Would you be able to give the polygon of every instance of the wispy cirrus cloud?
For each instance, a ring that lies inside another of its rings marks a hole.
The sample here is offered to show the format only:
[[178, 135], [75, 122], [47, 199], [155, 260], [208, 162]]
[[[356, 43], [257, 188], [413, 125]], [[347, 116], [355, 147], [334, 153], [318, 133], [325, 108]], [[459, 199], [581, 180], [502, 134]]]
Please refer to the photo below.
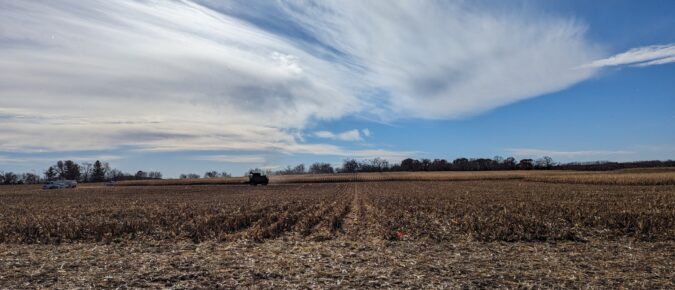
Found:
[[588, 150], [566, 151], [542, 149], [522, 148], [512, 148], [506, 150], [515, 156], [522, 157], [537, 157], [548, 156], [554, 158], [572, 159], [585, 158], [589, 158], [599, 160], [603, 158], [629, 155], [636, 153], [632, 151], [620, 150]]
[[668, 44], [666, 45], [656, 45], [634, 48], [622, 53], [620, 53], [610, 57], [594, 61], [583, 66], [587, 68], [599, 68], [603, 67], [627, 65], [642, 67], [648, 66], [665, 64], [675, 62], [675, 44]]
[[[416, 156], [423, 152], [415, 151], [394, 151], [378, 149], [346, 150], [340, 147], [332, 145], [312, 145], [307, 146], [321, 146], [313, 148], [288, 148], [287, 153], [300, 153], [307, 154], [309, 151], [316, 155], [338, 157], [342, 158], [369, 159], [378, 157], [387, 159], [393, 162], [397, 162], [403, 159]], [[270, 162], [274, 162], [279, 156], [265, 154], [239, 155], [206, 154], [187, 158], [190, 160], [219, 162], [228, 163], [241, 163], [253, 165], [268, 166]]]
[[[477, 114], [511, 103], [563, 89], [593, 76], [596, 67], [577, 68], [603, 56], [585, 36], [585, 24], [571, 19], [525, 10], [505, 10], [470, 2], [310, 1], [304, 3], [261, 1], [89, 1], [61, 0], [53, 1], [0, 1], [0, 71], [13, 73], [0, 73], [0, 150], [20, 152], [33, 151], [100, 150], [120, 148], [149, 151], [216, 150], [272, 151], [283, 154], [330, 154], [342, 156], [378, 154], [401, 155], [411, 152], [367, 151], [326, 144], [309, 144], [302, 139], [303, 132], [316, 121], [330, 121], [357, 114], [388, 121], [405, 118], [448, 119]], [[328, 140], [359, 140], [371, 132], [363, 131], [323, 134]]]
[[335, 65], [310, 54], [290, 41], [231, 16], [212, 10], [192, 1], [122, 1], [115, 3], [104, 1], [65, 1], [43, 2], [0, 2], [0, 70], [13, 73], [0, 75], [0, 106], [4, 117], [0, 132], [0, 150], [15, 151], [93, 150], [130, 146], [147, 150], [218, 148], [246, 149], [252, 147], [270, 148], [299, 142], [293, 132], [302, 129], [309, 120], [330, 120], [358, 110], [359, 102], [340, 70]]
[[355, 129], [350, 130], [338, 133], [334, 133], [329, 131], [320, 131], [314, 132], [314, 136], [321, 138], [334, 140], [347, 141], [362, 141], [364, 136], [368, 136], [371, 132], [367, 129], [363, 130], [363, 137], [362, 135], [362, 131]]
[[588, 78], [595, 72], [592, 68], [578, 70], [574, 68], [603, 55], [583, 36], [587, 27], [576, 21], [525, 10], [507, 11], [476, 3], [448, 2], [343, 1], [339, 2], [312, 2], [311, 6], [282, 1], [278, 5], [296, 23], [325, 47], [330, 47], [347, 57], [338, 60], [358, 69], [356, 74], [368, 82], [367, 88], [381, 93], [369, 100], [377, 103], [371, 108], [383, 118], [420, 118], [441, 119], [458, 118], [483, 112], [500, 106], [563, 89]]
[[254, 155], [206, 155], [204, 156], [198, 156], [190, 158], [191, 160], [206, 161], [210, 161], [230, 163], [238, 163], [257, 164], [261, 164], [267, 162], [262, 156]]
[[55, 162], [58, 160], [72, 160], [78, 162], [92, 162], [96, 160], [105, 161], [110, 161], [119, 160], [124, 158], [123, 156], [115, 155], [64, 155], [57, 158], [51, 157], [22, 156], [8, 156], [0, 155], [0, 163], [24, 163], [47, 162]]

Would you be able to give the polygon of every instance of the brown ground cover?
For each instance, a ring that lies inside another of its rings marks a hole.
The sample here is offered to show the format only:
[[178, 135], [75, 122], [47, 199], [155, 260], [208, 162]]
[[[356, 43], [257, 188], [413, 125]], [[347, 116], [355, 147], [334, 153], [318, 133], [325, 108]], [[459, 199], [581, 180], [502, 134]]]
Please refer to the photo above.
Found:
[[[270, 182], [274, 184], [295, 183], [361, 182], [398, 181], [460, 181], [483, 180], [518, 180], [557, 183], [597, 184], [614, 185], [675, 185], [675, 168], [645, 168], [592, 172], [586, 171], [550, 170], [485, 171], [444, 171], [422, 172], [383, 172], [320, 174], [276, 175], [270, 176]], [[150, 186], [238, 184], [247, 183], [248, 177], [228, 177], [222, 178], [177, 179], [123, 181], [116, 184], [118, 186]]]
[[216, 289], [229, 288], [406, 288], [410, 289], [433, 288], [500, 288], [673, 289], [673, 269], [675, 265], [675, 246], [669, 242], [595, 241], [586, 243], [566, 242], [547, 243], [463, 242], [426, 243], [411, 241], [368, 243], [342, 240], [302, 241], [281, 238], [259, 243], [242, 240], [228, 243], [210, 241], [201, 243], [183, 242], [168, 243], [155, 241], [102, 244], [79, 243], [58, 245], [16, 245], [0, 247], [0, 288], [15, 289], [58, 288], [62, 289], [93, 288], [127, 289], [134, 288]]
[[0, 288], [71, 288], [75, 287], [132, 288], [140, 287], [225, 288], [236, 286], [278, 287], [283, 286], [310, 287], [518, 287], [671, 288], [675, 286], [675, 213], [675, 185], [609, 185], [539, 182], [517, 179], [500, 180], [354, 182], [274, 184], [263, 188], [239, 185], [139, 186], [119, 187], [85, 186], [72, 190], [43, 191], [33, 186], [0, 187]]

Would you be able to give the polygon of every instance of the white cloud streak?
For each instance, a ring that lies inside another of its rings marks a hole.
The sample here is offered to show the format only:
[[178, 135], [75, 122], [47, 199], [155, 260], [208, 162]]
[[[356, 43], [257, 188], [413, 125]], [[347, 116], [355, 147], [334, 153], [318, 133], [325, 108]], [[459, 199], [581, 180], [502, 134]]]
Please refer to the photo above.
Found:
[[57, 160], [72, 160], [78, 162], [92, 162], [96, 160], [105, 161], [111, 161], [123, 159], [123, 157], [118, 155], [67, 155], [61, 156], [57, 158], [51, 157], [36, 157], [32, 156], [26, 157], [16, 157], [4, 156], [0, 155], [0, 163], [24, 163], [47, 162], [54, 162]]
[[622, 53], [603, 59], [597, 60], [583, 66], [587, 68], [597, 68], [613, 66], [629, 65], [641, 67], [665, 64], [675, 62], [675, 44], [669, 44], [667, 45], [656, 45], [634, 48]]
[[599, 159], [611, 156], [618, 156], [634, 154], [636, 152], [621, 150], [591, 150], [569, 151], [563, 151], [542, 149], [520, 148], [515, 148], [511, 149], [506, 150], [515, 156], [522, 157], [537, 157], [548, 156], [554, 158], [574, 159], [577, 158], [592, 158]]
[[[323, 1], [299, 4], [288, 2], [221, 2], [212, 9], [190, 1], [88, 1], [62, 0], [54, 1], [0, 1], [0, 150], [12, 152], [98, 150], [130, 147], [150, 151], [213, 150], [272, 151], [287, 154], [329, 154], [342, 156], [380, 154], [401, 155], [411, 152], [367, 151], [350, 150], [330, 144], [306, 144], [301, 133], [318, 120], [328, 121], [359, 114], [383, 120], [406, 118], [446, 119], [463, 117], [565, 88], [592, 76], [594, 68], [576, 69], [601, 55], [584, 37], [584, 24], [551, 15], [539, 16], [532, 11], [504, 11], [462, 2]], [[360, 140], [371, 132], [354, 130], [327, 137], [336, 140]], [[248, 21], [267, 17], [284, 22], [275, 30]], [[282, 27], [299, 27], [302, 36], [292, 36]], [[241, 13], [253, 14], [242, 21]], [[249, 4], [261, 9], [248, 10]]]
[[332, 64], [311, 55], [284, 39], [266, 32], [242, 21], [187, 1], [86, 1], [0, 2], [0, 70], [13, 73], [0, 75], [0, 114], [3, 124], [0, 128], [0, 150], [17, 151], [92, 150], [123, 146], [132, 146], [148, 150], [254, 149], [279, 147], [298, 142], [292, 132], [303, 128], [309, 120], [338, 118], [360, 107], [348, 83], [343, 82], [343, 73]]
[[[363, 139], [361, 135], [361, 131], [357, 129], [353, 129], [339, 133], [335, 133], [328, 131], [318, 131], [314, 133], [314, 136], [321, 138], [328, 139], [344, 141], [362, 141]], [[370, 134], [368, 130], [368, 135], [365, 135], [366, 131], [364, 131], [364, 136], [368, 136]]]
[[206, 161], [210, 161], [230, 163], [239, 163], [256, 164], [260, 164], [265, 163], [265, 159], [260, 156], [250, 155], [252, 156], [236, 155], [209, 155], [205, 156], [199, 156], [191, 158], [191, 160]]
[[635, 64], [634, 66], [640, 67], [644, 67], [654, 65], [660, 65], [675, 62], [675, 55], [668, 57], [654, 60], [646, 62]]
[[348, 56], [344, 61], [359, 68], [364, 80], [375, 90], [383, 92], [374, 108], [384, 118], [433, 118], [437, 119], [456, 118], [479, 113], [518, 101], [563, 89], [588, 78], [594, 73], [593, 69], [573, 69], [598, 57], [601, 53], [584, 39], [585, 25], [550, 15], [539, 16], [527, 11], [495, 11], [488, 7], [459, 2], [381, 1], [322, 1], [311, 5], [296, 5], [284, 2], [283, 8], [315, 37], [327, 46], [335, 48]]

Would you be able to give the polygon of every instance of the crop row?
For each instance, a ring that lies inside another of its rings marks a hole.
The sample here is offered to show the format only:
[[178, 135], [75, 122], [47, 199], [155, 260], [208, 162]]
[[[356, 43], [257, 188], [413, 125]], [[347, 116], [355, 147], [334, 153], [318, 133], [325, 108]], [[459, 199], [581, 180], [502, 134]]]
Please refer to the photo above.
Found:
[[468, 239], [484, 241], [535, 241], [562, 240], [581, 241], [598, 238], [606, 239], [631, 238], [642, 240], [675, 240], [675, 188], [671, 186], [652, 187], [634, 186], [610, 186], [559, 184], [540, 184], [514, 181], [504, 182], [468, 182], [456, 184], [444, 182], [428, 183], [395, 183], [363, 184], [363, 193], [380, 212], [386, 214], [379, 219], [385, 230], [384, 237], [393, 238], [396, 232], [404, 232], [408, 238], [439, 240], [461, 240]]
[[675, 240], [675, 185], [636, 186], [525, 182], [521, 180], [431, 182], [402, 181], [358, 183], [288, 184], [263, 187], [237, 186], [212, 186], [86, 187], [69, 190], [44, 191], [30, 187], [8, 187], [0, 191], [0, 243], [26, 243], [117, 242], [142, 239], [203, 241], [207, 240], [228, 241], [238, 239], [260, 241], [279, 238], [321, 240], [340, 238], [356, 240], [367, 239], [448, 241], [457, 240], [500, 241], [551, 241], [555, 240], [582, 241], [594, 239], [634, 239], [646, 241]]
[[340, 187], [306, 185], [302, 186], [283, 186], [253, 188], [244, 186], [146, 187], [106, 188], [83, 188], [45, 192], [38, 190], [26, 193], [3, 192], [0, 196], [3, 202], [0, 206], [0, 243], [57, 243], [79, 241], [113, 242], [134, 239], [190, 239], [196, 242], [213, 239], [222, 240], [245, 238], [260, 240], [276, 237], [295, 228], [295, 224], [307, 215], [311, 209], [320, 207], [340, 198]]

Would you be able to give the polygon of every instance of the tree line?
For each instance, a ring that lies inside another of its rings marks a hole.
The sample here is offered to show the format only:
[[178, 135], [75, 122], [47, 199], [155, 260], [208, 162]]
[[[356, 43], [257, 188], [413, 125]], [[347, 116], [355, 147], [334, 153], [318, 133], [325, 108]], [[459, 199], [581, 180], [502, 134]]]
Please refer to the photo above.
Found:
[[[89, 162], [78, 163], [71, 160], [59, 160], [54, 165], [50, 166], [39, 175], [35, 173], [22, 173], [6, 172], [0, 171], [0, 185], [23, 184], [41, 184], [49, 181], [62, 180], [74, 180], [81, 183], [102, 182], [134, 180], [163, 179], [163, 174], [158, 171], [147, 171], [139, 170], [134, 173], [128, 173], [111, 167], [108, 163], [97, 160], [93, 163]], [[202, 178], [208, 178], [231, 177], [229, 173], [224, 171], [220, 172], [216, 171], [207, 171]], [[189, 178], [201, 178], [201, 175], [192, 173], [182, 174], [178, 177], [182, 179]]]
[[[517, 160], [512, 157], [503, 158], [498, 155], [493, 158], [458, 158], [451, 161], [443, 159], [417, 159], [407, 158], [398, 163], [390, 163], [387, 159], [379, 158], [359, 160], [355, 159], [345, 159], [340, 166], [334, 167], [330, 163], [316, 162], [307, 167], [303, 164], [292, 166], [279, 170], [268, 170], [253, 169], [271, 175], [320, 174], [366, 172], [428, 171], [477, 171], [500, 170], [554, 170], [603, 171], [636, 168], [667, 167], [675, 167], [675, 161], [671, 160], [661, 161], [657, 160], [626, 162], [617, 162], [603, 161], [559, 163], [547, 156], [537, 159], [523, 159]], [[33, 173], [17, 173], [0, 171], [0, 185], [19, 184], [37, 184], [57, 180], [73, 180], [84, 183], [151, 179], [163, 179], [162, 173], [158, 171], [147, 171], [140, 170], [132, 174], [111, 168], [108, 163], [99, 161], [78, 163], [71, 160], [57, 161], [40, 175]], [[179, 178], [184, 179], [232, 177], [229, 172], [208, 171], [202, 175], [193, 173], [181, 174]]]
[[385, 159], [379, 158], [359, 160], [355, 159], [345, 159], [339, 167], [335, 168], [329, 163], [318, 162], [311, 165], [307, 170], [303, 163], [293, 167], [289, 166], [284, 169], [275, 171], [267, 171], [268, 174], [279, 175], [308, 174], [341, 173], [368, 172], [386, 172], [409, 171], [473, 171], [496, 170], [520, 170], [543, 169], [552, 169], [556, 164], [551, 157], [544, 157], [536, 160], [530, 159], [521, 159], [519, 161], [512, 157], [504, 158], [497, 156], [493, 159], [485, 158], [470, 159], [464, 158], [459, 158], [452, 161], [448, 161], [444, 159], [416, 159], [408, 158], [403, 160], [399, 163], [392, 163]]
[[613, 162], [605, 161], [561, 163], [555, 162], [552, 157], [546, 156], [536, 159], [527, 158], [518, 160], [513, 157], [504, 158], [498, 155], [493, 158], [458, 158], [451, 161], [443, 159], [417, 159], [407, 158], [398, 163], [391, 163], [385, 159], [379, 158], [359, 160], [355, 159], [344, 159], [340, 167], [334, 168], [331, 164], [320, 162], [314, 163], [307, 168], [304, 164], [289, 166], [281, 170], [274, 171], [265, 169], [266, 174], [273, 175], [316, 174], [370, 172], [430, 171], [479, 171], [502, 170], [558, 170], [601, 171], [634, 168], [661, 167], [675, 167], [675, 161], [671, 160], [663, 161], [657, 161]]
[[41, 176], [35, 173], [27, 173], [17, 174], [13, 172], [4, 172], [0, 171], [0, 184], [37, 184], [57, 180], [74, 180], [81, 183], [117, 181], [128, 180], [157, 179], [162, 179], [162, 173], [158, 171], [144, 171], [140, 170], [135, 173], [128, 173], [110, 167], [108, 163], [97, 160], [93, 163], [88, 162], [78, 163], [71, 160], [59, 160], [53, 165], [44, 170]]

